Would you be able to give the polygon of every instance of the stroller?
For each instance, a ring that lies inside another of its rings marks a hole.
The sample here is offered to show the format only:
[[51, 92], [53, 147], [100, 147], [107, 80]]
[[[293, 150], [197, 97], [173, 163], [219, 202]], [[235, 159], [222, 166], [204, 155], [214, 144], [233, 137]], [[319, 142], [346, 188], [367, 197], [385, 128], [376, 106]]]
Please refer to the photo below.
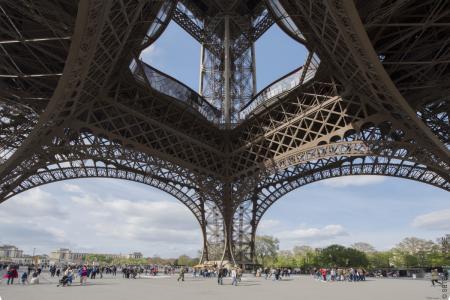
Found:
[[57, 286], [59, 287], [61, 284], [63, 287], [68, 285], [69, 281], [69, 276], [65, 275], [59, 280], [59, 284]]

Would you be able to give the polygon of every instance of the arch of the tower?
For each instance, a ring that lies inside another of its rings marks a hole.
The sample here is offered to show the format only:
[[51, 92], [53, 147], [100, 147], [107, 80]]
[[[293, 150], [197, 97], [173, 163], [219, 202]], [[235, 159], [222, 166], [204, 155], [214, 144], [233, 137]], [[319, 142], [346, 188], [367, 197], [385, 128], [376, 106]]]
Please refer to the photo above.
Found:
[[387, 121], [367, 122], [346, 130], [337, 131], [313, 147], [291, 150], [260, 165], [260, 170], [254, 171], [253, 175], [258, 183], [254, 185], [247, 183], [243, 185], [251, 187], [247, 194], [239, 196], [240, 201], [235, 205], [234, 220], [241, 220], [234, 222], [233, 237], [235, 249], [235, 256], [237, 261], [254, 261], [254, 246], [257, 227], [261, 219], [270, 206], [288, 193], [307, 184], [330, 178], [345, 176], [362, 175], [387, 176], [408, 179], [432, 185], [450, 192], [450, 182], [448, 172], [448, 165], [410, 140], [407, 132], [400, 129]]
[[352, 157], [334, 158], [315, 161], [289, 168], [272, 176], [261, 184], [261, 188], [256, 195], [257, 199], [256, 214], [256, 221], [258, 222], [269, 207], [283, 196], [292, 191], [308, 184], [327, 179], [345, 176], [370, 175], [377, 176], [387, 176], [413, 180], [431, 185], [445, 190], [450, 191], [450, 182], [425, 166], [413, 162], [377, 156], [363, 156], [361, 157]]
[[[341, 1], [316, 1], [309, 3], [300, 1], [266, 0], [265, 2], [280, 27], [296, 40], [317, 52], [319, 57], [329, 65], [329, 73], [333, 75], [353, 93], [363, 95], [373, 103], [377, 110], [387, 116], [391, 116], [408, 127], [416, 140], [448, 162], [448, 138], [444, 133], [449, 131], [447, 104], [448, 84], [440, 83], [449, 64], [448, 53], [440, 50], [448, 46], [442, 38], [448, 30], [448, 26], [441, 26], [446, 15], [441, 12], [449, 9], [448, 3], [441, 3], [434, 1], [422, 1], [419, 5], [413, 1], [396, 6], [388, 7], [380, 3]], [[413, 14], [417, 22], [413, 24], [406, 19]]]
[[[157, 2], [129, 1], [125, 3], [118, 1], [83, 1], [67, 3], [59, 2], [36, 6], [26, 5], [11, 1], [2, 6], [8, 24], [4, 29], [12, 35], [26, 36], [31, 39], [7, 41], [12, 45], [4, 45], [7, 55], [3, 56], [6, 76], [6, 80], [2, 82], [2, 93], [0, 103], [3, 112], [12, 108], [5, 109], [8, 105], [19, 112], [1, 120], [0, 176], [2, 180], [2, 185], [8, 185], [12, 178], [34, 166], [39, 154], [35, 153], [37, 145], [48, 144], [58, 131], [67, 126], [66, 121], [81, 107], [94, 100], [108, 79], [126, 45], [137, 52], [154, 42], [164, 30], [170, 20], [175, 2], [170, 0]], [[131, 32], [143, 39], [130, 39]], [[30, 115], [25, 122], [21, 119], [18, 125], [16, 121]], [[32, 74], [36, 70], [40, 70], [40, 74]], [[23, 74], [24, 69], [32, 72]], [[38, 106], [30, 105], [37, 102]], [[24, 113], [24, 109], [31, 112]]]
[[203, 240], [201, 261], [216, 260], [220, 260], [223, 255], [223, 247], [224, 241], [223, 224], [221, 212], [213, 201], [206, 200], [199, 191], [197, 186], [183, 185], [180, 181], [180, 175], [165, 169], [163, 177], [156, 169], [155, 174], [139, 172], [138, 170], [121, 166], [116, 166], [112, 164], [106, 164], [102, 161], [94, 159], [85, 159], [77, 161], [63, 161], [41, 168], [18, 184], [9, 194], [0, 201], [1, 202], [8, 200], [13, 201], [14, 196], [37, 187], [44, 185], [68, 180], [72, 180], [84, 178], [107, 178], [131, 181], [147, 185], [169, 194], [179, 201], [191, 211], [199, 224]]
[[[0, 68], [6, 77], [0, 84], [0, 201], [30, 188], [47, 183], [81, 177], [107, 177], [131, 180], [154, 186], [172, 194], [198, 214], [204, 237], [204, 259], [221, 256], [241, 262], [252, 261], [254, 256], [254, 235], [259, 221], [270, 205], [292, 190], [309, 183], [338, 176], [363, 175], [381, 175], [412, 179], [449, 190], [448, 119], [448, 85], [444, 82], [448, 72], [447, 25], [429, 23], [428, 15], [439, 18], [446, 4], [430, 0], [424, 1], [423, 11], [418, 11], [414, 1], [403, 3], [404, 7], [386, 11], [376, 3], [369, 6], [363, 1], [308, 1], [264, 0], [252, 11], [258, 19], [246, 13], [251, 2], [207, 1], [209, 9], [196, 8], [198, 1], [118, 1], [83, 0], [45, 3], [40, 7], [9, 0], [1, 8], [8, 17], [4, 30], [17, 40], [1, 40], [5, 55], [0, 58]], [[137, 60], [140, 53], [162, 34], [171, 18], [202, 43], [201, 93], [197, 94], [169, 76]], [[310, 51], [305, 66], [287, 75], [256, 95], [254, 89], [254, 56], [252, 45], [274, 22]], [[429, 34], [415, 35], [415, 26], [402, 16], [403, 9], [415, 15]], [[227, 7], [235, 9], [239, 18], [230, 18]]]
[[264, 165], [276, 171], [292, 167], [320, 159], [331, 159], [337, 157], [357, 158], [367, 156], [376, 156], [392, 160], [396, 163], [405, 161], [409, 164], [421, 165], [440, 175], [445, 179], [449, 180], [448, 172], [449, 166], [447, 162], [442, 160], [437, 156], [414, 143], [407, 131], [404, 127], [398, 127], [398, 124], [394, 124], [390, 121], [379, 120], [378, 122], [370, 121], [349, 126], [325, 136], [315, 146], [298, 149], [293, 149], [275, 157]]
[[412, 180], [428, 184], [450, 192], [450, 185], [449, 181], [424, 165], [397, 158], [378, 156], [359, 156], [348, 156], [324, 158], [292, 166], [266, 177], [255, 190], [251, 191], [235, 208], [233, 236], [234, 244], [234, 255], [237, 261], [254, 262], [255, 256], [254, 250], [256, 231], [260, 221], [269, 208], [287, 194], [308, 184], [331, 178], [346, 176], [368, 175], [377, 176], [386, 176]]

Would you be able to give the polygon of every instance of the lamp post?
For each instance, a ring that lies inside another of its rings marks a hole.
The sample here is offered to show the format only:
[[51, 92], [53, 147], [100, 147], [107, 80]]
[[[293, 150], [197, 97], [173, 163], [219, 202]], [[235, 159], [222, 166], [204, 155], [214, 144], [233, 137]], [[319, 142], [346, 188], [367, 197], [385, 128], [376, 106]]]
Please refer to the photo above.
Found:
[[33, 264], [36, 268], [35, 254], [35, 252], [36, 248], [33, 248], [33, 255], [32, 256]]

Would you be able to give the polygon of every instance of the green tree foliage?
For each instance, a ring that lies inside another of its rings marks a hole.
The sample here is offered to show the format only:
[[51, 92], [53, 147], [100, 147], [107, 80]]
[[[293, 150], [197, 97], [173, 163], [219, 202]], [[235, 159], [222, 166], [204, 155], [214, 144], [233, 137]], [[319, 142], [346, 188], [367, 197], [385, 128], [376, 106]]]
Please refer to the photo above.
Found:
[[367, 267], [369, 263], [368, 259], [365, 253], [355, 249], [351, 248], [347, 248], [343, 246], [339, 245], [331, 245], [321, 251], [319, 257], [319, 261], [323, 266], [330, 267]]
[[382, 251], [378, 252], [368, 253], [367, 255], [369, 262], [370, 267], [373, 269], [389, 268], [390, 266], [390, 262], [392, 258], [393, 255], [391, 251]]
[[105, 255], [99, 254], [89, 254], [84, 257], [84, 261], [87, 263], [107, 264], [111, 264], [113, 262], [113, 258], [110, 257]]
[[256, 236], [255, 243], [255, 255], [257, 259], [258, 263], [263, 264], [261, 265], [266, 265], [270, 262], [274, 262], [277, 256], [277, 252], [279, 248], [279, 240], [271, 236]]
[[392, 249], [393, 256], [391, 260], [393, 266], [398, 267], [429, 267], [446, 265], [446, 263], [450, 263], [450, 260], [445, 257], [444, 251], [442, 251], [442, 245], [437, 244], [430, 240], [426, 240], [413, 237], [408, 237], [403, 240]]
[[449, 237], [438, 239], [436, 243], [430, 241], [412, 237], [406, 238], [400, 242], [397, 246], [390, 250], [386, 251], [377, 251], [372, 245], [365, 243], [355, 243], [349, 248], [339, 245], [332, 245], [323, 249], [315, 249], [309, 246], [296, 246], [290, 251], [283, 250], [278, 252], [278, 240], [273, 237], [262, 236], [264, 237], [257, 237], [257, 254], [258, 262], [266, 266], [285, 267], [299, 268], [306, 270], [318, 267], [363, 267], [371, 269], [379, 269], [393, 267], [431, 267], [446, 266], [450, 265], [450, 249], [448, 241]]
[[179, 258], [174, 261], [174, 264], [180, 266], [189, 266], [191, 267], [197, 264], [199, 260], [198, 258], [192, 258], [186, 255], [180, 255]]

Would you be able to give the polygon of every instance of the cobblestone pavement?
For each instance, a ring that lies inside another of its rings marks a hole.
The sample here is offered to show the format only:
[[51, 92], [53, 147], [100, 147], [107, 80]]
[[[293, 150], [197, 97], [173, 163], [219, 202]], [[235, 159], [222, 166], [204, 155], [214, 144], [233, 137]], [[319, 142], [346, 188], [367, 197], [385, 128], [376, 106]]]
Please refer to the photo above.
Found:
[[39, 285], [23, 286], [16, 283], [12, 286], [7, 286], [4, 279], [0, 284], [0, 294], [1, 300], [51, 300], [62, 299], [66, 300], [103, 299], [113, 300], [148, 299], [155, 297], [159, 300], [168, 299], [172, 300], [181, 299], [185, 300], [222, 299], [247, 299], [251, 300], [280, 299], [324, 300], [328, 299], [363, 300], [377, 300], [381, 299], [392, 300], [423, 300], [442, 299], [442, 292], [440, 287], [432, 287], [429, 281], [422, 280], [382, 279], [371, 279], [364, 282], [354, 283], [350, 282], [328, 283], [317, 281], [308, 276], [299, 276], [276, 282], [246, 275], [237, 287], [231, 285], [231, 280], [226, 278], [223, 286], [218, 286], [214, 278], [203, 279], [186, 276], [186, 281], [177, 283], [176, 276], [166, 276], [148, 277], [137, 279], [123, 279], [120, 275], [115, 278], [106, 277], [102, 279], [88, 280], [87, 286], [80, 286], [77, 279], [71, 287], [57, 287], [57, 278], [50, 279], [45, 273]]

